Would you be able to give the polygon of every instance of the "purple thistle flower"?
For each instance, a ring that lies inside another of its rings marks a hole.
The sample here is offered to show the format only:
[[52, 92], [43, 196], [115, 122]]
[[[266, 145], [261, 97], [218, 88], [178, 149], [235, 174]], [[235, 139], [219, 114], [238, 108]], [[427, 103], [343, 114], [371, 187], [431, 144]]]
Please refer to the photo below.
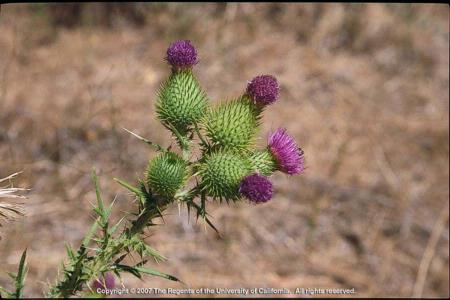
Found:
[[167, 50], [167, 55], [166, 59], [170, 65], [176, 68], [189, 68], [193, 66], [193, 65], [197, 63], [197, 52], [196, 50], [189, 40], [179, 40], [172, 43]]
[[263, 203], [268, 201], [272, 198], [273, 190], [273, 186], [270, 180], [266, 177], [256, 173], [251, 175], [247, 176], [242, 180], [238, 191], [252, 202], [256, 204]]
[[103, 278], [101, 280], [100, 278], [93, 281], [93, 287], [94, 291], [97, 291], [97, 289], [113, 289], [115, 286], [115, 279], [113, 275], [109, 272], [107, 273], [105, 273]]
[[294, 139], [286, 133], [286, 129], [282, 128], [278, 128], [275, 132], [271, 134], [268, 140], [268, 148], [274, 157], [277, 163], [279, 170], [290, 175], [303, 173], [304, 169], [304, 157], [303, 152], [297, 145]]
[[254, 102], [260, 104], [264, 106], [269, 105], [275, 102], [278, 98], [280, 89], [276, 78], [270, 75], [261, 75], [256, 77], [248, 84], [247, 89], [247, 94], [252, 98]]

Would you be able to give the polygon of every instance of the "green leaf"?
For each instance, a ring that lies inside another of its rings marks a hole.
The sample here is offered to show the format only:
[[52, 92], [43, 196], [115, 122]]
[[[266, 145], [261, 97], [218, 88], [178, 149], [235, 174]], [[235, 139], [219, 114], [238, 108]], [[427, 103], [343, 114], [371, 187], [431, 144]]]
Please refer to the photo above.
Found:
[[203, 136], [200, 131], [198, 126], [196, 122], [193, 123], [195, 132], [199, 138], [200, 140], [200, 146], [204, 147], [205, 148], [210, 148], [210, 146], [209, 144]]
[[130, 266], [118, 264], [117, 265], [116, 263], [115, 268], [121, 271], [130, 273], [140, 279], [142, 279], [142, 277], [139, 271], [135, 268]]
[[154, 258], [156, 262], [167, 260], [168, 259], [159, 253], [159, 252], [148, 245], [141, 239], [137, 236], [134, 236], [128, 240], [127, 246], [129, 246], [143, 258], [146, 257], [150, 256]]
[[116, 264], [118, 264], [130, 253], [126, 253], [122, 255], [113, 262]]
[[184, 155], [185, 154], [189, 153], [189, 139], [179, 131], [176, 127], [169, 123], [168, 124], [164, 124], [175, 136], [180, 147], [183, 151]]
[[110, 235], [114, 234], [117, 229], [122, 222], [125, 218], [126, 217], [122, 217], [116, 224], [109, 229], [109, 233]]
[[140, 198], [142, 195], [142, 191], [138, 188], [124, 181], [117, 178], [113, 178], [113, 180], [114, 180], [127, 189], [133, 193]]
[[76, 259], [75, 254], [72, 249], [70, 245], [66, 243], [65, 245], [67, 253], [71, 261], [74, 261]]
[[150, 141], [151, 140], [146, 139], [131, 131], [125, 128], [122, 128], [126, 131], [135, 137], [147, 144], [155, 148], [156, 148], [156, 150], [163, 152], [167, 151], [166, 150], [158, 144], [155, 143]]
[[13, 280], [15, 280], [15, 279], [17, 276], [17, 274], [9, 272], [7, 273], [9, 277]]
[[103, 227], [106, 222], [107, 224], [107, 214], [104, 208], [104, 204], [102, 199], [97, 175], [95, 169], [93, 169], [92, 172], [92, 179], [94, 182], [96, 194], [97, 204], [97, 208], [93, 210], [101, 217], [102, 224], [101, 224]]
[[23, 292], [24, 284], [27, 272], [26, 259], [26, 255], [27, 249], [25, 249], [23, 253], [19, 264], [18, 273], [15, 279], [15, 286], [16, 290], [14, 294], [15, 298], [23, 298]]
[[8, 298], [13, 298], [14, 296], [14, 294], [6, 289], [0, 286], [0, 297], [6, 296], [4, 297]]
[[149, 261], [147, 260], [142, 260], [142, 261], [138, 263], [133, 267], [140, 267], [144, 265]]
[[99, 220], [100, 222], [100, 216], [94, 223], [91, 227], [90, 229], [83, 240], [82, 245], [86, 248], [89, 242], [92, 238], [96, 231], [98, 224]]
[[118, 197], [115, 197], [106, 211], [106, 218], [109, 219], [110, 215], [111, 215], [112, 209], [114, 205], [117, 198]]
[[146, 246], [146, 253], [154, 258], [156, 262], [163, 261], [167, 260], [167, 258], [158, 252], [158, 251], [147, 245]]
[[174, 276], [164, 273], [151, 269], [150, 269], [143, 267], [135, 267], [135, 268], [138, 272], [154, 276], [162, 277], [163, 278], [174, 281], [183, 282]]
[[201, 195], [201, 209], [200, 213], [204, 220], [206, 217], [206, 196], [205, 192], [202, 192]]

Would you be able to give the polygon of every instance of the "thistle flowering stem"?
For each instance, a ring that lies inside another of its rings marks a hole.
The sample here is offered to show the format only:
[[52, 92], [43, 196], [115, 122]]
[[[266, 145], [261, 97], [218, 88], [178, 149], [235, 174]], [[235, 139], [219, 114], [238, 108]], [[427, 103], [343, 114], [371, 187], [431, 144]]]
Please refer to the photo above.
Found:
[[87, 274], [83, 274], [83, 268], [88, 265], [92, 266], [88, 269], [96, 270], [100, 270], [104, 269], [113, 262], [115, 257], [125, 252], [120, 258], [120, 261], [129, 254], [127, 247], [128, 241], [137, 235], [141, 234], [144, 229], [152, 219], [159, 217], [161, 213], [167, 206], [160, 207], [155, 207], [144, 211], [136, 220], [132, 222], [132, 227], [124, 232], [106, 247], [99, 252], [99, 255], [89, 256], [85, 254], [86, 248], [84, 244], [81, 245], [80, 250], [82, 249], [83, 255], [76, 265], [71, 276], [64, 277], [61, 281], [57, 282], [50, 290], [49, 296], [59, 298], [61, 297], [66, 298], [76, 294], [83, 283], [93, 280], [98, 277], [97, 272], [90, 272]]
[[209, 148], [210, 146], [208, 142], [204, 139], [200, 131], [196, 122], [194, 122], [194, 129], [201, 142], [201, 143], [204, 147]]
[[[158, 261], [166, 259], [145, 243], [142, 237], [144, 229], [154, 224], [153, 219], [163, 218], [162, 213], [173, 203], [186, 204], [190, 218], [190, 209], [194, 208], [197, 214], [220, 235], [217, 229], [209, 219], [206, 209], [207, 198], [238, 201], [246, 197], [251, 203], [264, 203], [272, 198], [273, 186], [268, 176], [278, 170], [291, 175], [303, 173], [304, 167], [303, 152], [283, 128], [270, 135], [267, 148], [262, 151], [255, 149], [255, 141], [264, 109], [278, 100], [280, 88], [276, 78], [270, 75], [259, 75], [249, 82], [244, 93], [231, 101], [222, 102], [215, 108], [209, 107], [208, 99], [192, 70], [198, 62], [196, 50], [189, 40], [175, 42], [168, 47], [166, 60], [173, 67], [169, 78], [161, 85], [156, 103], [156, 113], [161, 122], [174, 136], [183, 155], [171, 151], [172, 145], [166, 149], [124, 128], [122, 128], [160, 153], [148, 163], [145, 181], [140, 179], [137, 187], [118, 179], [114, 180], [133, 193], [139, 201], [137, 216], [127, 224], [120, 234], [115, 233], [126, 216], [112, 226], [109, 219], [114, 201], [108, 208], [103, 203], [96, 174], [93, 172], [97, 203], [93, 210], [97, 216], [95, 222], [86, 235], [77, 252], [67, 245], [68, 262], [63, 265], [62, 276], [49, 290], [49, 297], [69, 297], [83, 290], [91, 282], [94, 287], [103, 286], [107, 288], [114, 286], [114, 276], [126, 271], [140, 278], [144, 274], [158, 276], [171, 280], [180, 281], [176, 277], [143, 267], [149, 256]], [[141, 261], [133, 266], [126, 265], [122, 262], [133, 251], [140, 255]], [[201, 155], [196, 161], [192, 160], [191, 153], [195, 135], [198, 136]], [[196, 185], [190, 189], [185, 189], [190, 179], [196, 179]], [[17, 295], [21, 296], [23, 285], [19, 285]], [[0, 288], [0, 294], [13, 295]], [[91, 242], [95, 247], [88, 247]]]
[[132, 226], [129, 230], [129, 234], [132, 235], [140, 234], [151, 221], [153, 219], [157, 217], [162, 217], [161, 213], [167, 208], [169, 203], [167, 203], [160, 206], [156, 206], [152, 208], [146, 209], [144, 210], [136, 220], [132, 222]]

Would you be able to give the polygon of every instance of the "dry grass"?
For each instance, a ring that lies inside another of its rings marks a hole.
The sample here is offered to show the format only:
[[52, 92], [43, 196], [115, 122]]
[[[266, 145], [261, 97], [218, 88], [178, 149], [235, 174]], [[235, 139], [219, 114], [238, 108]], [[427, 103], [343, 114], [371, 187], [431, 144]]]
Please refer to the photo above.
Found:
[[[261, 134], [261, 145], [270, 129], [285, 125], [299, 142], [306, 153], [308, 169], [302, 177], [275, 176], [277, 197], [265, 206], [241, 204], [229, 207], [210, 204], [211, 213], [224, 238], [220, 239], [212, 232], [172, 209], [166, 219], [167, 224], [151, 232], [149, 242], [170, 259], [158, 269], [174, 274], [193, 287], [355, 288], [359, 296], [449, 296], [449, 249], [448, 213], [449, 185], [449, 8], [443, 5], [339, 4], [169, 4], [152, 6], [145, 26], [136, 28], [120, 22], [111, 29], [84, 25], [69, 30], [50, 27], [43, 12], [30, 10], [29, 5], [2, 5], [0, 24], [0, 179], [17, 169], [25, 170], [16, 185], [32, 187], [27, 205], [28, 217], [10, 227], [0, 245], [0, 286], [8, 283], [6, 271], [14, 271], [24, 247], [28, 247], [29, 271], [26, 295], [40, 296], [46, 280], [53, 280], [64, 253], [64, 242], [77, 245], [91, 222], [89, 202], [95, 199], [88, 171], [94, 166], [99, 170], [105, 198], [118, 195], [116, 217], [131, 205], [129, 195], [111, 179], [117, 176], [131, 181], [141, 175], [152, 152], [120, 128], [124, 127], [164, 145], [172, 143], [167, 132], [155, 119], [154, 98], [159, 83], [169, 72], [162, 58], [168, 43], [179, 38], [192, 39], [202, 58], [195, 71], [214, 102], [229, 95], [238, 95], [252, 76], [263, 73], [275, 74], [282, 85], [281, 101], [267, 111]], [[143, 282], [126, 277], [127, 287], [181, 287], [152, 277]]]
[[[27, 189], [22, 188], [12, 187], [10, 182], [20, 173], [17, 172], [4, 178], [0, 178], [0, 184], [2, 184], [0, 187], [0, 228], [7, 222], [15, 220], [18, 217], [24, 216], [24, 209], [22, 203], [18, 203], [10, 202], [11, 198], [15, 199], [19, 198], [21, 199], [25, 197], [21, 193]], [[9, 185], [3, 186], [6, 182]], [[0, 240], [1, 238], [1, 231], [0, 233]]]

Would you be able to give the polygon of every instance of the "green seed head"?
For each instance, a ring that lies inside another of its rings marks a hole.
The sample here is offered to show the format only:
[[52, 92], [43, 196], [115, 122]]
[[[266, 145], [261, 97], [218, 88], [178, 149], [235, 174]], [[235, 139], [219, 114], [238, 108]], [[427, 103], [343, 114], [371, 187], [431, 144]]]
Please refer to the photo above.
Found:
[[172, 152], [166, 152], [160, 154], [150, 161], [147, 171], [147, 182], [151, 190], [157, 195], [170, 200], [183, 185], [188, 175], [188, 171], [186, 163], [180, 156]]
[[156, 110], [158, 117], [164, 125], [168, 126], [172, 125], [181, 133], [186, 133], [194, 122], [198, 122], [205, 112], [207, 107], [207, 98], [205, 93], [201, 88], [198, 82], [194, 76], [191, 70], [181, 70], [183, 71], [173, 72], [167, 80], [162, 84], [158, 94], [158, 99], [156, 105]]
[[245, 157], [233, 152], [223, 151], [217, 151], [211, 153], [206, 156], [204, 161], [199, 170], [199, 174], [202, 179], [202, 187], [207, 193], [207, 195], [215, 198], [235, 200], [239, 198], [238, 190], [241, 180], [252, 171], [251, 162]]
[[211, 141], [212, 146], [228, 149], [248, 149], [254, 142], [255, 135], [259, 125], [261, 110], [252, 103], [248, 97], [244, 96], [228, 102], [221, 103], [218, 107], [209, 111], [203, 123], [207, 135]]
[[272, 154], [266, 149], [267, 150], [259, 151], [255, 151], [250, 154], [250, 160], [253, 166], [254, 170], [255, 171], [265, 176], [269, 176], [273, 174], [277, 169], [276, 161], [274, 159]]

